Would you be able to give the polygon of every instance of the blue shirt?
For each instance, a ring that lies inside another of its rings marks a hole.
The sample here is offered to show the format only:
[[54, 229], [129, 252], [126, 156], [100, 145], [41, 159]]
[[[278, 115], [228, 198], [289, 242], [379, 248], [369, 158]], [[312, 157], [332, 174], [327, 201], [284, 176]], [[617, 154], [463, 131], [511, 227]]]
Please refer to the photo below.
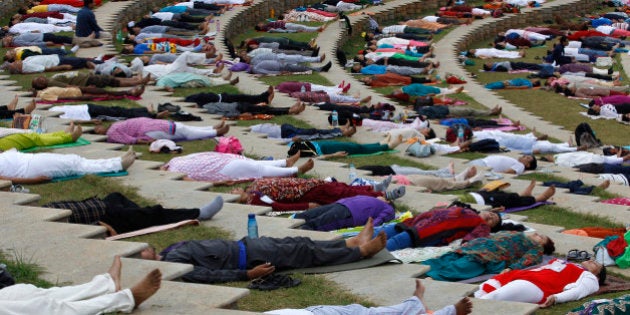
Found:
[[159, 12], [163, 12], [180, 13], [184, 13], [187, 11], [188, 7], [184, 6], [168, 6], [168, 7], [161, 8]]
[[387, 66], [381, 65], [372, 64], [362, 68], [361, 71], [362, 74], [370, 75], [381, 74], [385, 74], [387, 71]]
[[93, 31], [98, 39], [99, 37], [99, 32], [104, 30], [98, 26], [94, 13], [89, 7], [84, 7], [78, 11], [77, 16], [75, 32], [75, 37], [86, 37], [90, 35]]

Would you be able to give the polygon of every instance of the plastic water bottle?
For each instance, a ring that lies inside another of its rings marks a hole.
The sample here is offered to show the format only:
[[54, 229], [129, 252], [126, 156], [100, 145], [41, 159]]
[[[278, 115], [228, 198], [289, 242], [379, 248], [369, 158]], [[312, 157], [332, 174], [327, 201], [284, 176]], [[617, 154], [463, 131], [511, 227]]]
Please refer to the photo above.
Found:
[[357, 174], [355, 166], [353, 163], [350, 163], [349, 166], [349, 183], [351, 183], [357, 178]]
[[247, 223], [248, 237], [251, 238], [258, 238], [258, 228], [256, 219], [254, 213], [250, 213], [249, 215], [248, 213], [248, 225]]
[[301, 93], [305, 93], [306, 92], [306, 88], [304, 84], [302, 84], [300, 89]]
[[331, 124], [333, 128], [338, 128], [339, 124], [338, 114], [336, 110], [333, 110], [331, 116]]
[[218, 17], [216, 20], [216, 30], [217, 36], [220, 32], [220, 20]]
[[460, 143], [464, 142], [464, 130], [463, 126], [459, 126], [457, 136], [459, 144]]

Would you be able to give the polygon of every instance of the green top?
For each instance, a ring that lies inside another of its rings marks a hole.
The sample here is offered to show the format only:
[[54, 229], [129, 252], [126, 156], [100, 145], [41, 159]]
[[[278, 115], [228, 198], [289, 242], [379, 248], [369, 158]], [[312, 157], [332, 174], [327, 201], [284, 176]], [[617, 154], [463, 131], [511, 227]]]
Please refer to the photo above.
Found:
[[487, 237], [474, 239], [466, 243], [454, 252], [469, 256], [476, 261], [481, 263], [496, 262], [504, 261], [507, 268], [516, 269], [522, 269], [542, 262], [543, 249], [541, 245], [531, 240], [523, 232], [504, 232], [494, 233]]

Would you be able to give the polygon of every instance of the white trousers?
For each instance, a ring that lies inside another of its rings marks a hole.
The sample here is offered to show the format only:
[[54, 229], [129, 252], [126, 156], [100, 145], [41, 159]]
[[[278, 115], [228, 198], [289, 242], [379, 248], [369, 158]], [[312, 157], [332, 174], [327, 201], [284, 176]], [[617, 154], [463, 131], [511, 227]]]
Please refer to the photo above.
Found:
[[278, 139], [281, 138], [281, 126], [276, 124], [270, 123], [262, 123], [264, 124], [260, 124], [252, 126], [251, 129], [252, 132], [265, 134], [270, 138], [274, 138]]
[[286, 167], [286, 160], [257, 161], [257, 160], [240, 160], [234, 160], [227, 164], [219, 173], [232, 178], [252, 178], [275, 177], [281, 177], [292, 176], [298, 172], [298, 167]]
[[[514, 280], [499, 288], [492, 292], [488, 293], [481, 290], [476, 291], [474, 295], [476, 298], [494, 300], [508, 301], [530, 303], [538, 303], [544, 296], [544, 292], [531, 282], [523, 280]], [[486, 282], [496, 287], [500, 285], [496, 280], [491, 279]]]
[[56, 287], [48, 289], [41, 289], [29, 284], [17, 284], [0, 290], [0, 314], [14, 315], [12, 314], [24, 314], [72, 315], [99, 314], [119, 311], [131, 313], [135, 304], [130, 289], [115, 292], [115, 285], [109, 273], [94, 277], [90, 282], [76, 286]]
[[175, 130], [175, 134], [172, 135], [161, 131], [156, 131], [148, 132], [146, 135], [154, 139], [186, 140], [195, 140], [216, 137], [217, 133], [215, 129], [211, 126], [190, 126], [179, 122], [175, 122], [176, 127]]
[[53, 178], [107, 172], [114, 172], [122, 170], [121, 157], [106, 159], [87, 159], [77, 155], [73, 154], [36, 153], [31, 159], [27, 169], [24, 178], [31, 178], [39, 176], [44, 176]]

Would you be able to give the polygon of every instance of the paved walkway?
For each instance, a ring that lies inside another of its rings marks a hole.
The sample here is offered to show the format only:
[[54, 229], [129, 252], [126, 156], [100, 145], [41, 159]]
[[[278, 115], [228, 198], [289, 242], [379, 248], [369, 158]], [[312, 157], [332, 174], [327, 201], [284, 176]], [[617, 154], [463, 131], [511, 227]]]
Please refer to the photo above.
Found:
[[[81, 282], [106, 269], [113, 255], [133, 256], [146, 245], [132, 242], [109, 242], [95, 239], [104, 235], [104, 229], [96, 226], [71, 225], [55, 222], [64, 218], [68, 212], [23, 205], [38, 199], [33, 195], [2, 192], [0, 202], [1, 221], [0, 226], [5, 231], [14, 231], [14, 238], [6, 237], [0, 243], [2, 250], [15, 249], [47, 269], [46, 279], [62, 282]], [[211, 308], [228, 306], [247, 294], [247, 290], [217, 286], [197, 285], [166, 281], [156, 298], [151, 299], [140, 308], [141, 313], [153, 314], [242, 313], [235, 311], [221, 311]], [[155, 170], [159, 163], [140, 160], [130, 168], [130, 175], [119, 179], [124, 183], [138, 188], [141, 195], [156, 200], [168, 207], [196, 207], [204, 204], [218, 194], [207, 191], [209, 184], [180, 181], [181, 175]], [[379, 304], [395, 304], [411, 293], [413, 278], [427, 271], [417, 265], [398, 265], [394, 264], [371, 269], [333, 273], [326, 276], [356, 294], [360, 294]], [[246, 206], [227, 202], [222, 211], [213, 220], [202, 223], [209, 226], [218, 226], [234, 233], [235, 237], [245, 235], [246, 213], [257, 212], [261, 234], [270, 236], [305, 235], [320, 239], [334, 238], [331, 234], [293, 229], [300, 221], [262, 216], [269, 208]], [[470, 95], [490, 106], [501, 103], [507, 115], [531, 126], [536, 124], [538, 130], [552, 134], [565, 131], [544, 123], [500, 99], [473, 82], [465, 85]], [[151, 262], [131, 258], [123, 260], [125, 285], [130, 284], [151, 268], [160, 267], [166, 279], [174, 279], [191, 269], [188, 265]], [[428, 305], [435, 310], [475, 290], [475, 286], [426, 280]], [[442, 65], [439, 71], [467, 75], [454, 62], [453, 44], [467, 32], [471, 32], [481, 23], [488, 23], [492, 20], [484, 20], [455, 30], [438, 43], [436, 50]], [[627, 220], [627, 207], [599, 207], [592, 203], [592, 198], [566, 194], [560, 191], [555, 198], [560, 204], [576, 211], [604, 213], [618, 220]], [[247, 152], [280, 158], [286, 155], [286, 147], [234, 126], [230, 133], [239, 136]], [[537, 308], [534, 304], [494, 302], [475, 300], [475, 314], [529, 314]], [[561, 227], [535, 224], [535, 228], [549, 234], [556, 242], [560, 254], [572, 248], [590, 248], [598, 240], [559, 234]], [[450, 200], [449, 196], [427, 194], [410, 188], [402, 202], [418, 211], [426, 211], [438, 200]], [[66, 153], [79, 153], [87, 157], [115, 156], [120, 145], [96, 142], [88, 147], [80, 147], [57, 150]], [[324, 74], [332, 82], [352, 82], [354, 90], [361, 90], [362, 96], [371, 95], [376, 102], [383, 97], [366, 89], [335, 64], [329, 73]], [[109, 28], [112, 17], [134, 3], [132, 2], [109, 2], [96, 10], [97, 17], [103, 28]], [[328, 56], [333, 56], [337, 36], [341, 30], [338, 23], [331, 23], [318, 39], [319, 44]], [[341, 179], [347, 178], [347, 168], [341, 163], [317, 161], [315, 173], [320, 176], [334, 176]], [[168, 101], [190, 106], [149, 87], [140, 103], [144, 105]], [[258, 93], [267, 88], [264, 84], [252, 77], [241, 75], [239, 89], [245, 93]], [[310, 108], [299, 117], [316, 126], [326, 127], [325, 114]], [[374, 134], [361, 130], [355, 137], [358, 142], [374, 142]], [[285, 95], [277, 95], [272, 104], [278, 106], [292, 104], [293, 100]], [[393, 6], [404, 5], [406, 0], [391, 1], [384, 6], [369, 9], [378, 13]], [[102, 47], [79, 50], [81, 56], [93, 56], [106, 51]], [[421, 162], [441, 166], [453, 159], [434, 157]], [[230, 11], [223, 16], [223, 27], [229, 27], [227, 22], [243, 7]], [[48, 125], [58, 128], [66, 123], [62, 120], [51, 117]], [[10, 95], [12, 87], [0, 86], [0, 98]], [[206, 114], [201, 114], [205, 120], [201, 124], [213, 124], [216, 119]], [[509, 178], [516, 188], [522, 187], [525, 182]], [[563, 176], [575, 179], [575, 174], [563, 170]], [[87, 137], [94, 141], [103, 141], [102, 137], [93, 135]], [[456, 160], [458, 171], [464, 168], [461, 160]], [[221, 194], [229, 201], [235, 198], [231, 195]], [[217, 36], [217, 46], [221, 47], [221, 36]], [[516, 219], [527, 219], [520, 216], [512, 215]], [[543, 188], [537, 186], [535, 193]]]

